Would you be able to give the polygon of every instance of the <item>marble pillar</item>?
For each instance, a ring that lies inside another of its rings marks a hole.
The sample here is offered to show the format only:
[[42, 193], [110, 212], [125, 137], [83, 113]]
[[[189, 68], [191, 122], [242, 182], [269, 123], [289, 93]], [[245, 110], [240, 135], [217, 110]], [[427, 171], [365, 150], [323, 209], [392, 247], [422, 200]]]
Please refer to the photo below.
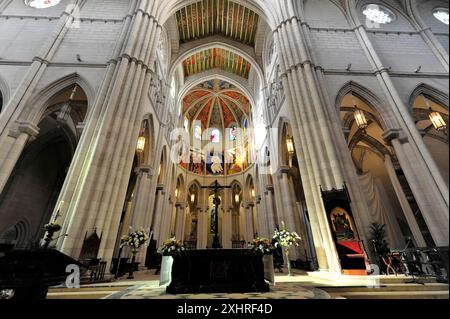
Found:
[[405, 216], [405, 218], [412, 233], [414, 242], [417, 247], [425, 247], [427, 246], [420, 229], [416, 219], [410, 205], [405, 195], [394, 168], [391, 157], [387, 154], [385, 157], [385, 165], [390, 179], [393, 186], [399, 202]]

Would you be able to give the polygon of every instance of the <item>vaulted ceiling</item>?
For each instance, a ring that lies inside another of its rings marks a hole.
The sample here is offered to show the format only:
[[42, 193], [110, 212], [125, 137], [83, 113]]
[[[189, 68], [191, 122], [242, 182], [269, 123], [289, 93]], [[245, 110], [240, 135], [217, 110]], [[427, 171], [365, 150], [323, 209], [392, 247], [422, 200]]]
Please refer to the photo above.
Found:
[[237, 3], [227, 0], [203, 0], [185, 7], [176, 12], [176, 16], [179, 34], [181, 43], [210, 36], [219, 34], [240, 42], [247, 45], [254, 46], [259, 17], [255, 12]]
[[189, 121], [191, 126], [196, 121], [202, 122], [202, 129], [212, 128], [225, 129], [234, 124], [238, 127], [244, 126], [244, 122], [248, 121], [251, 110], [250, 102], [238, 88], [227, 82], [216, 79], [202, 83], [194, 88], [187, 94], [183, 100], [183, 114]]
[[199, 52], [191, 56], [183, 61], [183, 66], [184, 74], [186, 77], [216, 68], [218, 68], [228, 72], [233, 73], [246, 79], [248, 79], [251, 68], [251, 64], [246, 59], [239, 55], [227, 50], [219, 48], [213, 48]]

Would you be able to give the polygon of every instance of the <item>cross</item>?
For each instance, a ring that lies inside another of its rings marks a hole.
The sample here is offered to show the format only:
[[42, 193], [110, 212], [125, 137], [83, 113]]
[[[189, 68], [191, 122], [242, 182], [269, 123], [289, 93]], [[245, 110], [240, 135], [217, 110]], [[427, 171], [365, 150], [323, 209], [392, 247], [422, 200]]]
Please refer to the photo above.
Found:
[[219, 206], [221, 203], [219, 197], [219, 190], [223, 189], [232, 188], [231, 186], [220, 186], [217, 180], [216, 180], [213, 186], [204, 186], [200, 188], [205, 189], [212, 189], [214, 192], [214, 200], [213, 202], [215, 207], [214, 212], [215, 216], [215, 232], [213, 241], [212, 248], [217, 249], [218, 249], [222, 248], [220, 244], [219, 234], [218, 219], [218, 210]]

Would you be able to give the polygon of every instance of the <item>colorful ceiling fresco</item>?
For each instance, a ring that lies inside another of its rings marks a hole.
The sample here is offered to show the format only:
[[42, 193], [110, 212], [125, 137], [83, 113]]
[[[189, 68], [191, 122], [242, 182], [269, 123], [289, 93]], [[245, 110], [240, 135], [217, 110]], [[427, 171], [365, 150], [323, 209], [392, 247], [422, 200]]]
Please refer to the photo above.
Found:
[[229, 128], [232, 124], [241, 127], [244, 120], [251, 117], [251, 107], [249, 101], [241, 91], [230, 83], [216, 79], [202, 83], [191, 90], [183, 99], [183, 114], [189, 121], [191, 127], [195, 121], [201, 121], [203, 130], [213, 127], [221, 129]]
[[176, 12], [176, 17], [181, 43], [214, 35], [219, 34], [248, 45], [254, 46], [259, 17], [255, 12], [237, 3], [227, 0], [203, 0], [185, 7]]
[[193, 75], [216, 68], [218, 68], [228, 72], [233, 73], [246, 79], [248, 79], [251, 68], [251, 64], [244, 58], [239, 55], [224, 49], [218, 48], [214, 48], [206, 50], [197, 53], [184, 60], [182, 63], [185, 77]]

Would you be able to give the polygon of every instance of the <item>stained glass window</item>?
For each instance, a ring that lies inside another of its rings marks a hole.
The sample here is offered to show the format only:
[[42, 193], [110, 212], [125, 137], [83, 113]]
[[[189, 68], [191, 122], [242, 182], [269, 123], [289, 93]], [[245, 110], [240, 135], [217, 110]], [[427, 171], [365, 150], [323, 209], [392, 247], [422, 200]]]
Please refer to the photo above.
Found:
[[244, 117], [243, 120], [243, 129], [244, 139], [247, 134], [247, 131], [249, 127], [249, 123], [247, 117]]
[[211, 142], [214, 143], [220, 143], [220, 137], [221, 139], [220, 132], [218, 129], [213, 129], [211, 135]]
[[194, 138], [198, 140], [201, 140], [202, 138], [202, 128], [200, 124], [196, 124], [194, 127]]
[[443, 23], [447, 25], [449, 25], [449, 10], [445, 8], [436, 8], [433, 13], [434, 17]]
[[32, 7], [40, 9], [45, 8], [51, 7], [59, 4], [61, 0], [27, 0], [26, 3], [28, 5]]
[[230, 128], [229, 133], [229, 140], [232, 141], [236, 141], [237, 137], [237, 129], [236, 125], [232, 125]]
[[368, 4], [363, 10], [363, 14], [365, 15], [367, 19], [375, 23], [382, 24], [386, 24], [390, 23], [394, 21], [395, 16], [391, 11], [386, 8], [376, 4]]

